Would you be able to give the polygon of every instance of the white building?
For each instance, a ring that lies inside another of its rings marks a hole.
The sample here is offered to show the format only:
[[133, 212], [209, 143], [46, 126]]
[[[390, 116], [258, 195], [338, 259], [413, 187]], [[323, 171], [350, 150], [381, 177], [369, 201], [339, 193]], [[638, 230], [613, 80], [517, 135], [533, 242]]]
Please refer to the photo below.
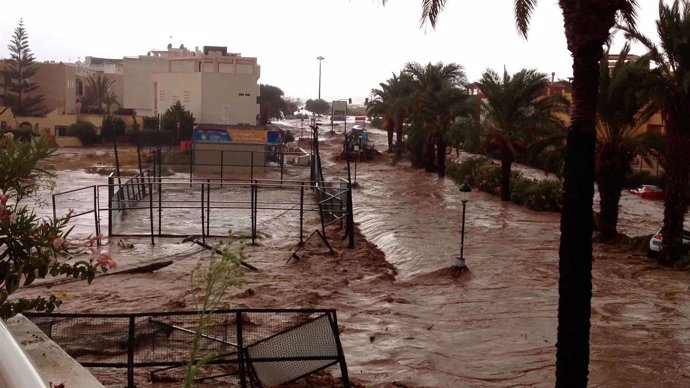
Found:
[[202, 51], [196, 49], [192, 51], [182, 46], [178, 50], [169, 45], [166, 51], [151, 51], [147, 55], [124, 59], [124, 84], [123, 107], [136, 109], [138, 115], [152, 116], [164, 113], [167, 109], [178, 101], [194, 114], [197, 123], [222, 124], [255, 124], [259, 108], [258, 104], [260, 68], [256, 58], [243, 57], [237, 53], [228, 53], [226, 47], [204, 46]]

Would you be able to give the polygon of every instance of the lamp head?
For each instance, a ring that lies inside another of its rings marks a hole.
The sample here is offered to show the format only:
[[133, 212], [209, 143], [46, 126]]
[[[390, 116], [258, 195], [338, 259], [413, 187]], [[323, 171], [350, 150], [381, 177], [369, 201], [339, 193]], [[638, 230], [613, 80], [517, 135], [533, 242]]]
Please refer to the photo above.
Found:
[[460, 193], [461, 201], [465, 202], [469, 200], [469, 195], [472, 189], [468, 182], [466, 180], [460, 187], [459, 189]]

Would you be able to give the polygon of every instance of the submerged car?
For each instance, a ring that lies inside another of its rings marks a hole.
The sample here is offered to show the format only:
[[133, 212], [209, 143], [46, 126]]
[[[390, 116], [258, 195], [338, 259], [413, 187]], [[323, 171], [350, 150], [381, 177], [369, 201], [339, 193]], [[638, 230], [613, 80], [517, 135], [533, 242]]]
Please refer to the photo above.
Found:
[[664, 194], [663, 190], [659, 187], [654, 185], [643, 185], [638, 188], [629, 191], [633, 194], [638, 195], [642, 198], [645, 199], [664, 200]]
[[[649, 242], [649, 246], [647, 256], [652, 257], [657, 255], [661, 251], [663, 238], [662, 233], [662, 228], [660, 228], [652, 237]], [[683, 244], [690, 245], [690, 231], [684, 230], [683, 233]]]

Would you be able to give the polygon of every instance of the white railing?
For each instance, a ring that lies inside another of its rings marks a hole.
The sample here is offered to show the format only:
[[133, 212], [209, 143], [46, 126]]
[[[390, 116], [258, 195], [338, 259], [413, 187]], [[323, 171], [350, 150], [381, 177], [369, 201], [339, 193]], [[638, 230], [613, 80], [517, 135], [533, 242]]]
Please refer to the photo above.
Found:
[[5, 325], [5, 323], [0, 319], [0, 387], [16, 388], [30, 387], [34, 387], [38, 388], [46, 386], [31, 361], [21, 348], [12, 334]]

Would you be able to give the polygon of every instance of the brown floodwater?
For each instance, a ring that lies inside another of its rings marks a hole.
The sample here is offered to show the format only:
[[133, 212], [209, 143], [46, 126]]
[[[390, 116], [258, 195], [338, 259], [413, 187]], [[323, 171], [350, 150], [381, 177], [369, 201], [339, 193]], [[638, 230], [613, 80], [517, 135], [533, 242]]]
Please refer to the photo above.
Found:
[[[333, 227], [328, 234], [337, 254], [327, 255], [324, 247], [311, 240], [298, 261], [285, 262], [295, 248], [295, 214], [265, 215], [259, 246], [247, 246], [248, 261], [260, 268], [260, 272], [243, 272], [244, 284], [231, 291], [226, 307], [313, 307], [336, 308], [350, 377], [367, 386], [392, 386], [393, 381], [406, 386], [447, 387], [548, 387], [554, 384], [558, 266], [559, 214], [532, 211], [474, 190], [467, 205], [464, 255], [471, 271], [459, 275], [448, 269], [454, 257], [460, 256], [461, 204], [456, 183], [413, 168], [404, 161], [392, 166], [385, 154], [380, 160], [357, 164], [357, 187], [354, 192], [357, 249], [347, 250], [340, 231]], [[639, 252], [595, 244], [593, 313], [591, 339], [590, 387], [690, 387], [690, 298], [687, 273], [660, 267]], [[161, 239], [152, 247], [146, 239], [132, 239], [136, 247], [130, 251], [108, 243], [103, 249], [111, 251], [122, 267], [150, 259], [171, 258], [175, 264], [151, 274], [100, 276], [89, 287], [81, 283], [58, 284], [51, 289], [66, 297], [61, 311], [147, 311], [193, 309], [188, 272], [207, 254], [177, 239]], [[624, 194], [621, 205], [621, 230], [631, 237], [653, 234], [662, 219], [663, 204]], [[323, 134], [324, 167], [327, 177], [345, 176], [344, 163], [334, 161], [342, 134]], [[104, 178], [77, 171], [59, 173], [75, 182], [101, 182]], [[171, 228], [194, 227], [199, 218], [190, 216], [168, 221]], [[371, 140], [382, 150], [386, 134], [372, 130]], [[95, 371], [101, 380], [111, 381], [118, 373]], [[311, 231], [319, 225], [314, 215], [306, 222]], [[42, 288], [31, 288], [25, 294], [45, 292]], [[240, 214], [237, 228], [247, 227]], [[88, 220], [79, 228], [88, 228]]]

